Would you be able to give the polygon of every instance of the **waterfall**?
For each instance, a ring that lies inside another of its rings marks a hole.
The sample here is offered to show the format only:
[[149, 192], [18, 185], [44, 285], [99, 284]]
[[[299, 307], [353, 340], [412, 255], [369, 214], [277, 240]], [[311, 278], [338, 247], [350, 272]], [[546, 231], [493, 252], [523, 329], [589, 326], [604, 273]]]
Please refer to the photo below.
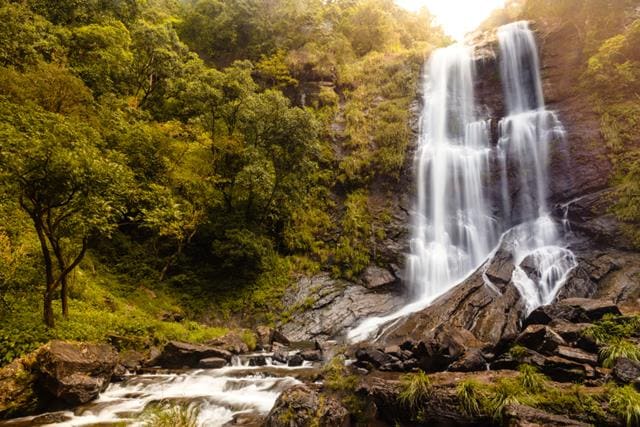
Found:
[[[551, 216], [548, 204], [548, 172], [549, 150], [552, 142], [564, 139], [564, 130], [556, 115], [545, 108], [536, 42], [526, 21], [505, 25], [498, 29], [500, 73], [503, 85], [506, 115], [498, 124], [498, 140], [495, 146], [489, 142], [489, 121], [479, 117], [474, 96], [474, 64], [471, 48], [458, 44], [435, 51], [429, 60], [424, 79], [424, 107], [420, 121], [419, 142], [416, 154], [416, 198], [412, 225], [411, 252], [407, 257], [407, 283], [414, 295], [414, 302], [387, 316], [367, 319], [347, 334], [351, 340], [366, 339], [392, 321], [423, 308], [471, 274], [489, 257], [499, 243], [511, 251], [516, 265], [511, 281], [519, 291], [529, 312], [541, 305], [552, 302], [576, 262], [573, 253], [565, 247], [562, 230]], [[489, 192], [491, 185], [499, 185], [501, 191]], [[501, 194], [497, 200], [489, 194]]]
[[[564, 283], [568, 272], [577, 265], [574, 254], [564, 247], [565, 243], [558, 223], [551, 218], [548, 205], [548, 171], [549, 151], [552, 141], [565, 138], [565, 132], [555, 113], [546, 109], [543, 96], [535, 38], [526, 20], [502, 26], [498, 30], [500, 50], [500, 69], [504, 90], [507, 115], [499, 123], [499, 138], [497, 152], [501, 169], [503, 221], [515, 227], [504, 238], [510, 242], [516, 264], [512, 281], [523, 297], [528, 313], [539, 306], [551, 303]], [[507, 190], [515, 186], [511, 180], [515, 172], [518, 190], [515, 198]], [[523, 262], [529, 272], [525, 272]]]
[[407, 259], [409, 285], [419, 299], [442, 293], [483, 262], [497, 241], [497, 230], [489, 209], [484, 179], [488, 171], [491, 154], [487, 122], [476, 118], [474, 95], [474, 70], [471, 50], [465, 46], [456, 44], [447, 48], [436, 51], [430, 61], [418, 149], [416, 154], [417, 188], [417, 197], [410, 254]]

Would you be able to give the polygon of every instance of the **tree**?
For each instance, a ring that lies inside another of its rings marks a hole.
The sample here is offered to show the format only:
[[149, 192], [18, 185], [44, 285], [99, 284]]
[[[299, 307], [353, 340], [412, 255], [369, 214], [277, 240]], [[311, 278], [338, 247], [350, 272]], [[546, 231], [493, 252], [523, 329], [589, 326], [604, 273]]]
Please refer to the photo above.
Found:
[[15, 197], [32, 222], [39, 242], [44, 262], [45, 282], [43, 314], [46, 326], [54, 327], [54, 316], [52, 304], [55, 293], [60, 290], [63, 316], [68, 316], [68, 276], [83, 259], [92, 237], [99, 234], [109, 234], [122, 214], [126, 189], [130, 187], [129, 181], [130, 173], [126, 168], [98, 148], [100, 136], [83, 122], [55, 114], [25, 108], [3, 101], [0, 105], [0, 174], [8, 196]]

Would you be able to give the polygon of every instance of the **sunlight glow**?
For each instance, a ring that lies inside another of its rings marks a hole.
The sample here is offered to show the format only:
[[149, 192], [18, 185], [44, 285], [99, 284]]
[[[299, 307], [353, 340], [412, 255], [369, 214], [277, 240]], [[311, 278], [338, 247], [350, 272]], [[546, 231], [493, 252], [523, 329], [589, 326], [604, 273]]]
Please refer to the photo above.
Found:
[[505, 0], [396, 0], [397, 4], [407, 9], [416, 11], [425, 6], [430, 10], [446, 33], [457, 40], [463, 40], [465, 34], [475, 29], [490, 15], [493, 10], [504, 6]]

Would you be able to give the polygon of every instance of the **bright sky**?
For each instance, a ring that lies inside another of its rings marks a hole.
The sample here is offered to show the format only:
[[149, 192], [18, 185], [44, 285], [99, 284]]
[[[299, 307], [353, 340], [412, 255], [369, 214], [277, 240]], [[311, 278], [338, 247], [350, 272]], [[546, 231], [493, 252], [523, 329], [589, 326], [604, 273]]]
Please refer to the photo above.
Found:
[[505, 0], [396, 0], [396, 3], [407, 9], [416, 11], [425, 5], [434, 14], [446, 33], [458, 40], [462, 40], [466, 33], [472, 31], [497, 8], [504, 6]]

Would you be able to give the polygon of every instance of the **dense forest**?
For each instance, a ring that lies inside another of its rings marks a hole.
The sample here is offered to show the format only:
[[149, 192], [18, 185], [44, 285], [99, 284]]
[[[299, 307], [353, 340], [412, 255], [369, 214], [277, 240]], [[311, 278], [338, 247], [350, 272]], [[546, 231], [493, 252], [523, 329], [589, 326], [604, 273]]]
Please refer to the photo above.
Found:
[[272, 322], [284, 313], [279, 301], [294, 272], [327, 269], [337, 276], [354, 277], [375, 257], [375, 243], [388, 216], [383, 208], [371, 211], [367, 197], [370, 185], [398, 181], [410, 138], [408, 106], [415, 96], [420, 69], [429, 50], [449, 42], [426, 11], [413, 15], [389, 1], [206, 0], [186, 1], [33, 0], [0, 2], [1, 125], [0, 170], [2, 196], [0, 235], [0, 360], [7, 361], [51, 338], [102, 340], [109, 334], [202, 340], [222, 332], [192, 321], [170, 322], [185, 317], [212, 324], [222, 321]]

